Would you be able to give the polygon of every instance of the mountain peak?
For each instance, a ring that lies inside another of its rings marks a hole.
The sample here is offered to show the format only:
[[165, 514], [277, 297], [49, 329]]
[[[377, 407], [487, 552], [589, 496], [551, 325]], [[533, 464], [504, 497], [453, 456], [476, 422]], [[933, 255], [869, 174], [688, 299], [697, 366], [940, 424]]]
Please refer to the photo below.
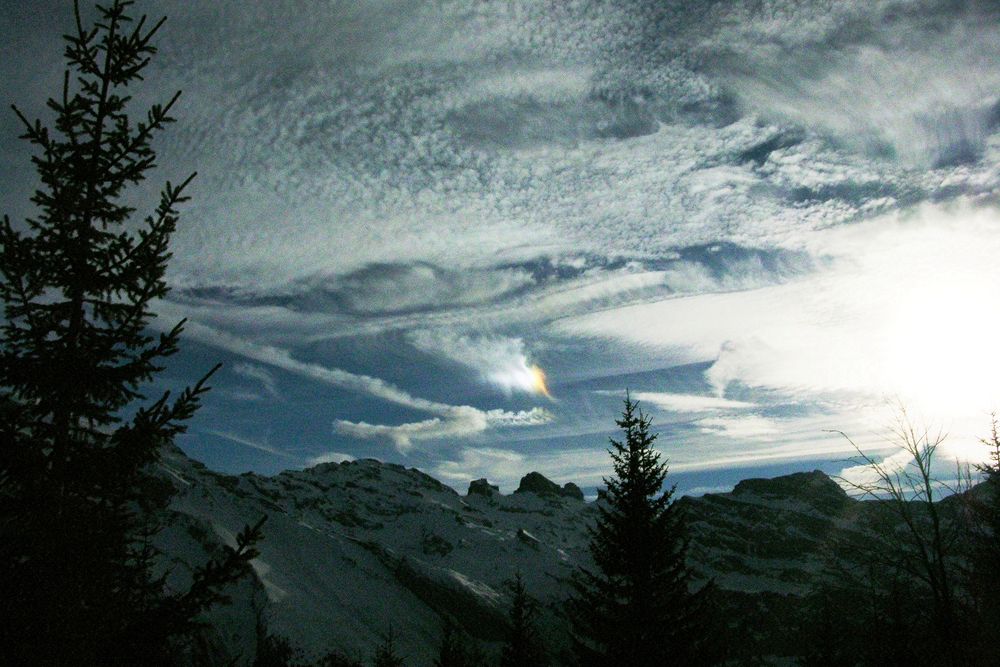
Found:
[[815, 504], [819, 502], [833, 502], [840, 503], [848, 499], [846, 492], [832, 479], [819, 469], [808, 472], [799, 472], [768, 479], [761, 478], [747, 479], [739, 482], [731, 494], [735, 496], [750, 495], [767, 498], [796, 498]]
[[476, 494], [491, 497], [499, 494], [499, 487], [496, 485], [490, 484], [486, 478], [482, 478], [471, 481], [466, 495], [471, 495]]
[[574, 498], [580, 500], [584, 499], [583, 493], [577, 485], [571, 482], [567, 483], [562, 487], [547, 478], [539, 472], [533, 471], [522, 477], [518, 487], [514, 493], [521, 493], [530, 492], [540, 496], [564, 496]]

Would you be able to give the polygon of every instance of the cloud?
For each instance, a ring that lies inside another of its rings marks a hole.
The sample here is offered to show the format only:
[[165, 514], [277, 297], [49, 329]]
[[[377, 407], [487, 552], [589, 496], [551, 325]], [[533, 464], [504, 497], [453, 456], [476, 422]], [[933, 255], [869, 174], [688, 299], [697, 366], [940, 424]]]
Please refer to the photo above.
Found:
[[[163, 137], [161, 162], [182, 169], [198, 166], [202, 174], [178, 230], [169, 280], [176, 286], [281, 289], [310, 278], [423, 262], [461, 273], [471, 267], [564, 252], [590, 252], [601, 255], [664, 256], [678, 247], [729, 240], [748, 245], [793, 245], [812, 230], [856, 219], [870, 203], [887, 197], [877, 186], [918, 197], [935, 195], [920, 175], [810, 139], [778, 151], [787, 161], [781, 168], [761, 169], [736, 159], [789, 123], [785, 115], [771, 123], [757, 115], [778, 104], [816, 109], [848, 121], [834, 131], [842, 145], [857, 133], [857, 118], [842, 112], [847, 99], [871, 116], [890, 106], [857, 93], [873, 88], [898, 101], [913, 98], [932, 116], [942, 98], [965, 110], [982, 91], [995, 90], [996, 60], [974, 56], [994, 51], [990, 22], [947, 18], [940, 43], [920, 44], [922, 8], [893, 17], [904, 45], [866, 64], [863, 47], [839, 50], [837, 42], [859, 25], [879, 25], [892, 3], [842, 3], [835, 9], [810, 3], [773, 2], [761, 13], [742, 3], [612, 7], [587, 3], [579, 12], [523, 1], [489, 9], [466, 2], [389, 9], [377, 1], [347, 7], [276, 2], [249, 11], [238, 2], [219, 1], [209, 10], [163, 0], [148, 9], [171, 15], [150, 87], [186, 90], [178, 116], [183, 121]], [[516, 140], [537, 118], [584, 124], [593, 108], [603, 107], [609, 129], [627, 114], [651, 118], [652, 133], [584, 134], [565, 144], [551, 145], [541, 137]], [[454, 119], [474, 106], [490, 113], [513, 106], [523, 111], [489, 146], [472, 141]], [[712, 112], [743, 79], [716, 70], [747, 62], [759, 76], [738, 89], [746, 109]], [[391, 291], [369, 301], [359, 294], [359, 309], [411, 307], [405, 289], [397, 303]], [[960, 135], [963, 111], [923, 130], [923, 135]], [[6, 60], [8, 71], [34, 66], [38, 51], [27, 44]], [[826, 133], [829, 122], [799, 115], [804, 137]], [[835, 198], [816, 187], [816, 175], [846, 185]], [[811, 48], [824, 80], [807, 67], [790, 68]], [[933, 75], [917, 84], [892, 69]], [[892, 44], [885, 36], [862, 34], [855, 39]], [[836, 66], [848, 66], [849, 74], [838, 80]], [[972, 76], [985, 83], [966, 86]]]
[[588, 486], [600, 483], [602, 476], [607, 474], [609, 465], [607, 453], [601, 448], [578, 449], [533, 453], [529, 455], [508, 449], [487, 447], [468, 447], [461, 450], [457, 459], [440, 461], [432, 471], [435, 475], [460, 487], [472, 480], [484, 477], [499, 486], [503, 492], [509, 493], [515, 490], [521, 477], [531, 471], [537, 471], [559, 483], [572, 482]]
[[443, 479], [453, 482], [466, 482], [477, 478], [484, 477], [495, 482], [501, 479], [508, 482], [525, 474], [525, 455], [514, 451], [495, 448], [466, 448], [461, 451], [459, 460], [453, 461], [443, 461], [438, 464], [435, 473]]
[[482, 379], [509, 394], [515, 391], [527, 393], [548, 395], [544, 374], [538, 366], [530, 362], [525, 350], [525, 344], [522, 339], [499, 336], [472, 336], [448, 329], [422, 329], [409, 332], [408, 339], [418, 349], [445, 357], [477, 371]]
[[[928, 461], [935, 491], [946, 495], [960, 490], [970, 477], [973, 465], [987, 461], [990, 448], [987, 440], [969, 438], [967, 433], [955, 433], [940, 422], [910, 410], [906, 405], [889, 403], [883, 422], [870, 432], [865, 442], [859, 442], [849, 433], [844, 433], [857, 447], [850, 458], [851, 465], [845, 466], [840, 472], [842, 484], [850, 491], [859, 492], [864, 488], [881, 489], [887, 486], [878, 471], [864, 459], [871, 459], [894, 483], [915, 491], [924, 487], [922, 475], [916, 463], [913, 451], [926, 455], [926, 449], [932, 448], [933, 452]], [[981, 415], [979, 428], [991, 422], [992, 415]]]
[[484, 431], [487, 425], [476, 413], [469, 418], [457, 417], [447, 420], [436, 418], [393, 426], [338, 420], [334, 424], [335, 430], [341, 434], [360, 439], [374, 439], [388, 441], [401, 453], [405, 453], [411, 449], [415, 440], [448, 438], [468, 435]]
[[718, 417], [701, 419], [697, 423], [702, 432], [731, 439], [741, 440], [767, 441], [781, 433], [780, 425], [773, 420], [755, 415], [748, 415], [739, 417]]
[[510, 98], [522, 98], [527, 97], [544, 102], [557, 102], [580, 99], [590, 93], [592, 72], [588, 68], [572, 67], [502, 70], [496, 73], [471, 82], [462, 95], [465, 100], [488, 101], [503, 97]]
[[[421, 413], [408, 424], [342, 423], [358, 437], [380, 437], [400, 447], [544, 420], [425, 399], [379, 378], [296, 357], [316, 342], [343, 339], [359, 349], [386, 332], [469, 368], [486, 382], [512, 392], [536, 389], [538, 356], [560, 362], [566, 375], [599, 374], [564, 350], [624, 351], [660, 367], [693, 361], [712, 363], [707, 379], [717, 396], [739, 395], [762, 410], [796, 401], [847, 406], [881, 393], [920, 391], [926, 401], [978, 407], [998, 364], [991, 351], [988, 285], [998, 284], [995, 219], [973, 207], [997, 200], [999, 186], [997, 15], [980, 2], [961, 8], [931, 1], [899, 10], [899, 2], [627, 3], [450, 2], [446, 3], [314, 3], [150, 0], [146, 11], [171, 15], [140, 100], [182, 87], [178, 124], [157, 141], [165, 178], [200, 171], [173, 240], [168, 279], [175, 290], [161, 313], [191, 316], [188, 335], [252, 360], [236, 372], [274, 397], [280, 386], [266, 375], [276, 368]], [[5, 46], [0, 87], [15, 96], [47, 77], [49, 41], [22, 36], [16, 19]], [[646, 400], [662, 409], [695, 414], [751, 409], [701, 398], [651, 391]], [[919, 225], [883, 213], [927, 201], [949, 202], [963, 193], [973, 204], [961, 212], [932, 206]], [[0, 159], [4, 191], [31, 193], [22, 164]], [[743, 454], [712, 449], [703, 461], [723, 461]], [[57, 3], [47, 0], [41, 14], [57, 16]], [[155, 182], [142, 185], [155, 202]], [[33, 32], [52, 26], [32, 20]]]
[[277, 384], [272, 374], [264, 368], [257, 365], [246, 363], [239, 363], [232, 368], [233, 372], [249, 379], [254, 380], [264, 387], [267, 393], [274, 398], [281, 398], [277, 388]]
[[326, 463], [339, 463], [356, 460], [354, 459], [356, 458], [348, 454], [331, 451], [309, 458], [306, 463], [306, 467], [312, 467]]
[[[755, 403], [726, 399], [721, 397], [659, 392], [633, 392], [632, 399], [642, 402], [651, 403], [660, 408], [674, 412], [691, 413], [749, 409], [755, 407]], [[601, 390], [595, 393], [610, 395], [620, 395], [620, 392], [605, 391]]]
[[830, 230], [813, 238], [813, 252], [831, 259], [813, 274], [778, 285], [723, 294], [704, 294], [633, 306], [568, 319], [555, 324], [562, 334], [605, 337], [656, 347], [674, 361], [712, 361], [706, 377], [720, 395], [731, 385], [761, 392], [778, 392], [769, 400], [870, 403], [892, 396], [957, 428], [967, 440], [978, 429], [998, 398], [992, 379], [1000, 372], [1000, 351], [988, 333], [995, 327], [989, 286], [1000, 282], [1000, 271], [994, 258], [1000, 254], [1000, 238], [990, 232], [1000, 219], [997, 209], [962, 205], [922, 207], [903, 215], [887, 216], [858, 225]]
[[353, 373], [337, 368], [329, 368], [319, 364], [302, 362], [293, 358], [290, 351], [273, 346], [258, 344], [229, 333], [217, 330], [196, 322], [190, 322], [185, 329], [186, 336], [205, 344], [220, 347], [236, 354], [338, 387], [366, 394], [401, 406], [434, 413], [447, 413], [453, 406], [416, 397], [384, 380], [366, 375]]
[[206, 344], [218, 346], [240, 355], [341, 388], [366, 394], [405, 407], [437, 415], [437, 417], [419, 422], [391, 426], [339, 420], [334, 424], [338, 432], [361, 438], [380, 438], [389, 440], [402, 453], [411, 448], [414, 441], [458, 437], [482, 432], [489, 428], [536, 426], [546, 423], [554, 417], [540, 407], [525, 411], [483, 410], [470, 406], [456, 406], [416, 397], [386, 381], [373, 377], [295, 360], [289, 351], [272, 346], [260, 345], [197, 323], [189, 323], [186, 334]]
[[695, 497], [696, 496], [702, 496], [708, 494], [714, 494], [727, 493], [732, 491], [735, 486], [731, 484], [726, 485], [697, 486], [687, 490], [684, 495]]
[[518, 268], [457, 271], [438, 267], [425, 262], [408, 265], [373, 265], [333, 280], [332, 293], [352, 312], [371, 314], [383, 314], [471, 305], [494, 301], [517, 290], [530, 286], [534, 281], [530, 273]]
[[[184, 290], [175, 301], [164, 302], [165, 308], [216, 328], [233, 331], [253, 330], [257, 341], [288, 345], [401, 331], [419, 348], [478, 370], [513, 368], [524, 374], [533, 364], [528, 353], [516, 349], [518, 337], [487, 332], [516, 330], [537, 331], [552, 320], [672, 297], [711, 292], [727, 292], [786, 282], [816, 269], [815, 259], [801, 251], [749, 248], [723, 242], [680, 249], [651, 262], [661, 269], [649, 270], [642, 262], [574, 255], [547, 257], [513, 267], [469, 270], [468, 284], [492, 285], [478, 289], [478, 296], [435, 303], [431, 299], [403, 296], [395, 304], [409, 303], [408, 308], [356, 311], [347, 306], [348, 283], [364, 291], [369, 279], [374, 283], [384, 280], [393, 284], [377, 293], [412, 290], [403, 279], [413, 267], [397, 267], [380, 279], [373, 267], [343, 278], [334, 276], [314, 277], [273, 293], [256, 284], [238, 289]], [[516, 276], [516, 287], [502, 282], [502, 276]]]
[[812, 439], [777, 444], [740, 442], [740, 446], [733, 447], [731, 441], [724, 447], [717, 447], [711, 456], [705, 456], [704, 452], [695, 460], [690, 460], [679, 455], [670, 457], [670, 470], [676, 472], [706, 471], [715, 469], [734, 468], [744, 468], [784, 462], [791, 462], [817, 458], [827, 460], [846, 457], [850, 451], [833, 437], [823, 437], [819, 434], [814, 434]]
[[[957, 16], [943, 28], [937, 23], [931, 32], [923, 26], [866, 44], [820, 51], [799, 49], [795, 57], [771, 58], [767, 52], [750, 54], [739, 71], [748, 71], [746, 77], [734, 79], [733, 86], [748, 107], [770, 117], [786, 119], [828, 134], [856, 150], [898, 160], [906, 166], [937, 167], [976, 162], [983, 154], [992, 128], [1000, 71], [994, 64], [1000, 56], [996, 22]], [[810, 78], [809, 87], [800, 83]], [[768, 61], [760, 62], [765, 53]]]
[[213, 436], [260, 451], [288, 459], [297, 458], [281, 449], [271, 446], [266, 439], [262, 441], [242, 436], [228, 431], [214, 430], [206, 430], [205, 432]]
[[378, 439], [389, 440], [402, 454], [411, 449], [415, 441], [465, 437], [483, 432], [490, 428], [512, 428], [543, 425], [554, 419], [550, 413], [540, 408], [515, 412], [500, 410], [483, 411], [469, 406], [450, 406], [441, 417], [420, 421], [391, 426], [339, 420], [335, 422], [335, 429], [342, 434], [364, 439]]
[[[554, 326], [565, 334], [614, 337], [668, 349], [681, 359], [715, 362], [706, 375], [720, 393], [730, 382], [785, 391], [831, 392], [908, 393], [905, 381], [929, 369], [945, 375], [952, 359], [968, 364], [973, 353], [990, 365], [997, 353], [977, 332], [987, 314], [979, 304], [989, 301], [985, 291], [999, 273], [992, 258], [1000, 251], [1000, 240], [984, 232], [1000, 218], [1000, 210], [975, 208], [924, 206], [907, 216], [890, 216], [850, 227], [831, 230], [814, 238], [814, 252], [832, 258], [814, 273], [777, 285], [719, 294], [701, 294], [620, 308], [559, 321]], [[913, 347], [915, 343], [923, 349], [923, 359]], [[973, 342], [974, 352], [965, 347]]]
[[[167, 136], [164, 157], [199, 158], [204, 176], [175, 240], [179, 248], [169, 270], [172, 284], [195, 287], [218, 285], [280, 289], [317, 275], [343, 275], [368, 268], [425, 263], [460, 274], [472, 267], [548, 254], [589, 252], [602, 255], [662, 256], [679, 247], [727, 239], [750, 245], [785, 244], [815, 228], [854, 219], [868, 202], [885, 196], [868, 189], [834, 200], [788, 201], [809, 171], [800, 165], [822, 164], [842, 182], [872, 183], [871, 175], [909, 183], [913, 175], [873, 169], [867, 156], [848, 155], [808, 140], [784, 151], [798, 158], [800, 169], [762, 170], [734, 159], [743, 151], [768, 139], [776, 130], [752, 117], [732, 117], [726, 124], [678, 123], [665, 108], [678, 104], [682, 88], [691, 108], [715, 105], [723, 87], [674, 60], [628, 51], [641, 42], [641, 25], [623, 9], [585, 12], [582, 16], [517, 3], [509, 12], [453, 7], [386, 13], [370, 6], [358, 12], [377, 16], [357, 29], [364, 35], [376, 24], [387, 30], [367, 41], [344, 37], [331, 46], [329, 35], [342, 34], [341, 10], [272, 8], [265, 12], [292, 36], [295, 52], [274, 44], [255, 54], [270, 66], [234, 57], [246, 50], [224, 45], [247, 38], [232, 28], [249, 20], [231, 3], [222, 3], [211, 15], [172, 34], [205, 46], [167, 45], [175, 70], [191, 72], [184, 116], [190, 129]], [[357, 295], [359, 311], [410, 308], [422, 290], [403, 290]], [[700, 22], [680, 22], [699, 36], [684, 43], [713, 51], [731, 48], [729, 40], [715, 41], [710, 31], [729, 24], [719, 11]], [[605, 123], [607, 134], [579, 132], [564, 144], [547, 143], [543, 130], [558, 123], [593, 125]], [[498, 136], [484, 143], [476, 109], [492, 118], [507, 110], [513, 122], [488, 128]], [[614, 132], [628, 115], [650, 118], [651, 133]], [[227, 36], [204, 43], [194, 28]], [[809, 81], [808, 73], [792, 74], [789, 87]], [[759, 47], [763, 42], [752, 34], [736, 44]], [[442, 47], [453, 39], [469, 47], [453, 50]], [[456, 286], [441, 301], [461, 295]], [[520, 24], [531, 15], [530, 32]], [[344, 66], [359, 59], [365, 67]]]

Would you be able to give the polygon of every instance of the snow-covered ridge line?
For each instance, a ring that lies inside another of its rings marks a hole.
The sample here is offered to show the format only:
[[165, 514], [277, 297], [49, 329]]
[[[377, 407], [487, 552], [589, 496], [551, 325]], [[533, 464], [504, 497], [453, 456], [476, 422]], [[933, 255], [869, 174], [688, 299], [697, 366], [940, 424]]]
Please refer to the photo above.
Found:
[[[256, 572], [256, 594], [246, 591], [220, 617], [216, 641], [230, 655], [250, 656], [246, 647], [253, 646], [254, 608], [267, 607], [271, 631], [287, 637], [311, 656], [336, 648], [351, 656], [367, 656], [390, 626], [409, 665], [431, 665], [445, 617], [450, 617], [487, 648], [501, 640], [507, 601], [504, 583], [520, 571], [531, 594], [541, 601], [544, 624], [557, 650], [568, 578], [579, 565], [588, 563], [587, 527], [596, 513], [596, 503], [585, 503], [576, 485], [559, 486], [537, 473], [526, 475], [518, 492], [504, 496], [485, 480], [473, 480], [465, 496], [423, 472], [373, 460], [325, 464], [271, 476], [218, 474], [173, 448], [164, 454], [164, 476], [178, 491], [171, 506], [175, 518], [161, 537], [165, 552], [173, 563], [196, 563], [225, 535], [268, 515]], [[832, 530], [849, 528], [862, 507], [820, 471], [741, 483], [730, 493], [681, 498], [692, 536], [690, 555], [696, 574], [735, 594], [801, 595], [821, 565], [822, 548]]]

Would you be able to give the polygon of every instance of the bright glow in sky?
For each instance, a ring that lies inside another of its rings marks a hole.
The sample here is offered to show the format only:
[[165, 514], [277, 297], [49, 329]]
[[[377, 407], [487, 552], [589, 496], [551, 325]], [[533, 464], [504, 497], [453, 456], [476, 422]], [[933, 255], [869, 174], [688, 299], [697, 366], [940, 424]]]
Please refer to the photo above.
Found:
[[[169, 279], [175, 290], [158, 308], [164, 328], [188, 316], [187, 345], [160, 383], [178, 388], [220, 359], [227, 365], [181, 446], [219, 469], [273, 471], [323, 460], [371, 456], [416, 466], [455, 482], [486, 476], [508, 490], [531, 468], [558, 480], [594, 485], [607, 470], [605, 444], [627, 388], [652, 416], [673, 469], [697, 486], [716, 487], [727, 474], [837, 466], [850, 447], [833, 429], [874, 447], [896, 401], [950, 434], [942, 451], [974, 458], [998, 401], [1000, 229], [1000, 11], [987, 3], [915, 2], [903, 13], [892, 0], [695, 3], [575, 3], [573, 11], [532, 0], [504, 2], [331, 3], [143, 0], [144, 12], [169, 15], [141, 102], [161, 101], [159, 93], [184, 88], [175, 124], [160, 140], [157, 178], [135, 194], [153, 201], [159, 181], [200, 173], [174, 239]], [[1, 98], [45, 119], [44, 101], [61, 84], [58, 36], [73, 21], [62, 0], [38, 0], [0, 14]], [[0, 114], [2, 211], [19, 220], [29, 215], [33, 180], [14, 116]]]

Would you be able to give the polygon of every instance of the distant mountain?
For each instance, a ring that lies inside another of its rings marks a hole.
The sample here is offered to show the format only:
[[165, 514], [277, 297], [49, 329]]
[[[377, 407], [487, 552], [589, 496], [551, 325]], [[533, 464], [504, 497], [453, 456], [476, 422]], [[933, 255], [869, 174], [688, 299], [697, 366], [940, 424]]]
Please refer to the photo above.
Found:
[[[579, 564], [588, 562], [586, 528], [596, 515], [596, 503], [586, 503], [575, 484], [558, 485], [536, 472], [526, 475], [516, 493], [502, 496], [487, 480], [474, 480], [465, 496], [418, 470], [371, 460], [327, 464], [268, 477], [251, 474], [232, 476], [215, 473], [173, 447], [163, 457], [162, 472], [177, 490], [168, 527], [159, 540], [177, 582], [221, 542], [231, 543], [242, 525], [268, 515], [260, 556], [254, 563], [255, 581], [234, 592], [232, 606], [213, 611], [212, 649], [248, 665], [253, 659], [256, 614], [267, 617], [271, 631], [287, 638], [312, 658], [333, 648], [353, 657], [367, 658], [390, 627], [407, 665], [431, 665], [439, 641], [443, 617], [450, 616], [489, 651], [496, 651], [503, 634], [507, 603], [504, 582], [520, 571], [531, 594], [541, 601], [546, 638], [556, 654], [565, 648], [565, 623], [559, 611], [568, 592], [567, 579]], [[769, 479], [744, 480], [730, 493], [680, 498], [691, 532], [690, 563], [701, 580], [713, 580], [734, 621], [752, 625], [760, 649], [780, 655], [786, 650], [787, 632], [768, 636], [765, 630], [795, 618], [797, 604], [832, 556], [849, 564], [852, 554], [831, 552], [857, 529], [859, 517], [878, 508], [852, 499], [821, 471]]]

